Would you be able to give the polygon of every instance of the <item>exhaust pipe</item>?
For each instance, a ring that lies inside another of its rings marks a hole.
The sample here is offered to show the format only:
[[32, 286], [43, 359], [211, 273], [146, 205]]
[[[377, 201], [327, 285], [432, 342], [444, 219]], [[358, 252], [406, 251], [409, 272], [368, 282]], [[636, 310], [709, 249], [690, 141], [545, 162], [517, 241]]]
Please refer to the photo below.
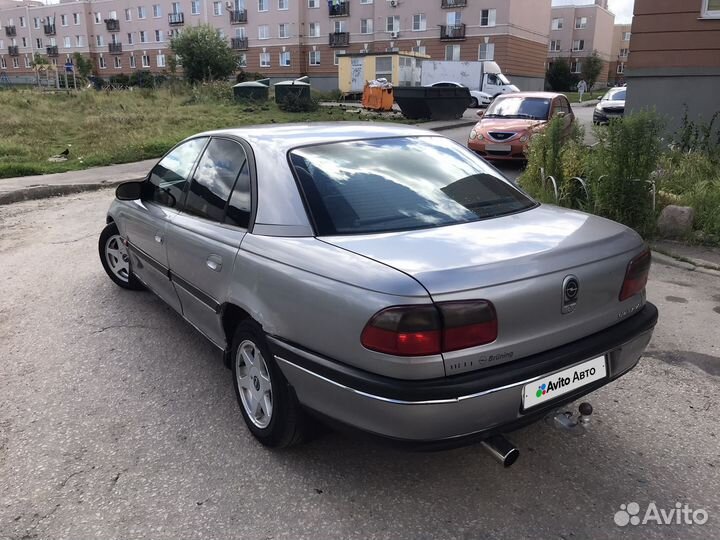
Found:
[[519, 456], [519, 450], [509, 441], [503, 435], [495, 435], [487, 439], [481, 441], [482, 446], [499, 462], [506, 468], [510, 467], [515, 462]]

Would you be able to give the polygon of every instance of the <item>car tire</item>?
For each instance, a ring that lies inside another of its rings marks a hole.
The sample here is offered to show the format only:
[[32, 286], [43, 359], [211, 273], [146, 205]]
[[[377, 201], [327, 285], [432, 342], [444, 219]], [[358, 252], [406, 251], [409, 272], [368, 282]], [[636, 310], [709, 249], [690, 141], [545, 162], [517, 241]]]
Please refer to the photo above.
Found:
[[107, 224], [101, 233], [98, 244], [99, 254], [103, 267], [112, 281], [119, 286], [125, 289], [134, 290], [142, 290], [146, 287], [132, 274], [130, 258], [127, 249], [119, 232], [116, 224], [114, 222]]
[[479, 108], [479, 102], [477, 98], [473, 97], [472, 97], [470, 101], [470, 108]]
[[305, 439], [306, 427], [306, 417], [298, 401], [294, 391], [281, 372], [267, 344], [264, 331], [256, 322], [245, 320], [238, 325], [233, 335], [231, 353], [233, 383], [240, 410], [247, 427], [256, 439], [265, 446], [276, 448], [284, 448], [298, 444]]

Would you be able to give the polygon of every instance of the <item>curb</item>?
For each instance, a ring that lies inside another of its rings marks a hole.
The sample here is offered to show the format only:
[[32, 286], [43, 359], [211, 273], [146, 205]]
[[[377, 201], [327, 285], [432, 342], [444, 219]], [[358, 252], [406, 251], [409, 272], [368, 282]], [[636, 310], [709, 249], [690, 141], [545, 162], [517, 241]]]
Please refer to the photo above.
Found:
[[714, 276], [720, 277], [720, 271], [710, 268], [690, 263], [653, 250], [652, 255], [654, 261], [670, 266]]
[[[135, 178], [124, 178], [120, 180], [104, 180], [100, 182], [79, 184], [37, 185], [3, 193], [0, 193], [0, 206], [26, 201], [42, 199], [79, 193], [89, 191], [93, 191], [116, 186], [121, 183], [131, 181], [139, 181], [145, 178], [145, 175]], [[474, 126], [477, 122], [473, 120], [457, 121], [456, 123], [428, 128], [431, 131], [439, 132], [464, 127]], [[71, 174], [75, 171], [73, 171], [62, 174]]]

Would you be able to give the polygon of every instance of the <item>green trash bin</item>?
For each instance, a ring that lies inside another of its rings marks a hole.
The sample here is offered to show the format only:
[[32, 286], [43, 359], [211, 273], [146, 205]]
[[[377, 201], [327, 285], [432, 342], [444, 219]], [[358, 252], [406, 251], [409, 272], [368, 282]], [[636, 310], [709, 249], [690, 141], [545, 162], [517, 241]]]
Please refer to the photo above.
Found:
[[279, 104], [282, 103], [289, 94], [294, 94], [300, 98], [310, 99], [311, 95], [311, 86], [308, 77], [301, 77], [300, 79], [277, 82], [274, 86], [275, 92], [275, 102]]
[[235, 84], [233, 88], [234, 97], [235, 101], [251, 100], [262, 101], [267, 101], [269, 98], [269, 79], [262, 79], [257, 81], [251, 81]]

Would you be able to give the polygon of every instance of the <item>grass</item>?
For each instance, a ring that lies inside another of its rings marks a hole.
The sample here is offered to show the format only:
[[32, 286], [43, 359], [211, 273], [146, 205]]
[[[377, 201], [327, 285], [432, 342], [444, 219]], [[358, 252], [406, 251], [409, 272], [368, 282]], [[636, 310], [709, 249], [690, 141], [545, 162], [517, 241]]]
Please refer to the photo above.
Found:
[[[594, 99], [599, 99], [604, 95], [607, 90], [605, 88], [601, 90], [596, 90], [591, 94], [590, 92], [586, 92], [583, 96], [583, 102], [585, 102]], [[560, 92], [567, 97], [571, 104], [575, 104], [579, 103], [579, 92]]]
[[[42, 93], [31, 90], [0, 91], [0, 178], [71, 171], [90, 167], [124, 163], [159, 157], [180, 140], [200, 131], [254, 124], [341, 120], [378, 119], [378, 115], [361, 115], [334, 108], [325, 108], [309, 113], [291, 113], [280, 110], [274, 102], [260, 103], [236, 103], [232, 101], [231, 85], [218, 82], [203, 88], [192, 88], [182, 85], [154, 90], [145, 90], [101, 92], [90, 90], [68, 93]], [[57, 163], [48, 162], [48, 158], [65, 150], [70, 149], [69, 160]]]

